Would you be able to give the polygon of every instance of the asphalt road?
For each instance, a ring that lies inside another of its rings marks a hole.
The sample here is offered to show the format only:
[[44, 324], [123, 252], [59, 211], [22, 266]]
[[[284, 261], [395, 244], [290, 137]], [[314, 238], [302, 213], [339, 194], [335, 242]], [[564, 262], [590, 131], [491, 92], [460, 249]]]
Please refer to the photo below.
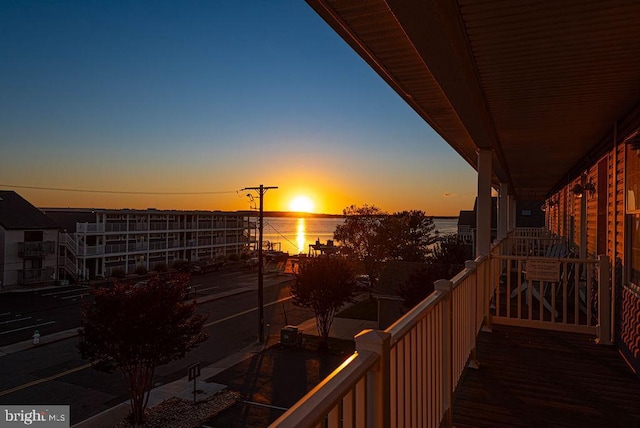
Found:
[[[56, 287], [37, 291], [6, 293], [0, 294], [0, 346], [5, 346], [10, 344], [31, 339], [36, 329], [42, 336], [79, 327], [82, 308], [82, 304], [91, 299], [89, 287], [84, 285], [72, 285], [61, 287]], [[191, 297], [202, 297], [227, 292], [246, 287], [257, 287], [257, 272], [248, 270], [242, 271], [228, 271], [212, 272], [191, 277], [189, 284], [191, 288]], [[265, 275], [265, 286], [282, 281], [283, 277], [279, 275]]]
[[[128, 399], [126, 387], [120, 373], [109, 374], [98, 372], [81, 359], [76, 349], [77, 338], [72, 338], [0, 357], [0, 402], [4, 404], [71, 404], [71, 423], [74, 424]], [[192, 351], [183, 359], [158, 368], [155, 378], [156, 386], [176, 380], [187, 375], [187, 366], [199, 361], [205, 367], [256, 341], [258, 326], [257, 294], [254, 290], [197, 305], [198, 311], [210, 314], [205, 328], [210, 336], [208, 340]], [[17, 296], [5, 294], [1, 296], [0, 314], [8, 312], [6, 305], [12, 302], [11, 315], [3, 315], [11, 320], [28, 316], [41, 322], [56, 322], [39, 327], [42, 334], [50, 326], [63, 330], [79, 325], [79, 311], [83, 297], [61, 299], [76, 294], [83, 294], [83, 288], [65, 287], [54, 290], [68, 292], [54, 295], [44, 290]], [[281, 283], [282, 278], [265, 277], [265, 322], [270, 325], [270, 342], [275, 343], [279, 338], [280, 329], [287, 324], [298, 324], [313, 316], [310, 311], [291, 305], [287, 283]], [[222, 292], [251, 285], [257, 280], [255, 272], [214, 272], [191, 279], [199, 295]], [[22, 320], [0, 325], [2, 333], [24, 327], [29, 320]], [[26, 334], [31, 333], [30, 328], [3, 334], [8, 338], [21, 331]], [[43, 315], [34, 317], [35, 313]], [[11, 328], [3, 327], [10, 324]]]

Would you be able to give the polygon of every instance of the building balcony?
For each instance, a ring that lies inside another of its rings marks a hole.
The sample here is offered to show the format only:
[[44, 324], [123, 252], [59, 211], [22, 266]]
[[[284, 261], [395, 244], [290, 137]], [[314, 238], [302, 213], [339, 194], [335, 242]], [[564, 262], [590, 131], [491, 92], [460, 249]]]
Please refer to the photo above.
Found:
[[105, 224], [99, 223], [76, 223], [76, 232], [79, 233], [104, 233], [105, 229]]
[[40, 258], [44, 257], [48, 255], [55, 254], [56, 246], [55, 241], [36, 241], [34, 242], [18, 242], [19, 246], [18, 255], [24, 258]]
[[18, 270], [18, 283], [22, 285], [27, 285], [45, 282], [49, 282], [55, 280], [54, 273], [54, 267], [45, 267], [47, 268], [30, 269], [26, 269]]
[[393, 427], [487, 426], [640, 426], [640, 381], [613, 347], [611, 305], [610, 272], [607, 258], [583, 259], [559, 251], [567, 244], [540, 229], [515, 232], [495, 246], [490, 255], [467, 262], [466, 268], [452, 279], [436, 281], [435, 291], [386, 330], [366, 330], [355, 336], [356, 352], [328, 377], [271, 425], [280, 427], [351, 426]]

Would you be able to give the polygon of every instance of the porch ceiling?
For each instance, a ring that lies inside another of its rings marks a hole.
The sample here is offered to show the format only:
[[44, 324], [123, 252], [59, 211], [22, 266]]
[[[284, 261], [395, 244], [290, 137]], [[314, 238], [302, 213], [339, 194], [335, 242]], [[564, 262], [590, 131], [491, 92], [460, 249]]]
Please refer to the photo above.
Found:
[[306, 0], [333, 29], [470, 164], [477, 169], [476, 149], [482, 148], [494, 149], [494, 183], [508, 182], [519, 199], [542, 199], [554, 186], [566, 180], [568, 173], [603, 144], [611, 144], [614, 122], [627, 119], [640, 100], [640, 1], [565, 0], [561, 1], [457, 0]]

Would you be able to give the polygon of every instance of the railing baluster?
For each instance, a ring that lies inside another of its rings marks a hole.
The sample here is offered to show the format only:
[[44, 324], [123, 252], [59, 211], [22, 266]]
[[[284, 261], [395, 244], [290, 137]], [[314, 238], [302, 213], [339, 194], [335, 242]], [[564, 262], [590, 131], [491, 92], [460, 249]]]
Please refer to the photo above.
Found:
[[327, 420], [327, 422], [328, 428], [339, 428], [340, 426], [341, 415], [340, 414], [340, 405], [338, 405], [333, 408], [328, 415]]
[[448, 280], [439, 280], [435, 282], [435, 289], [445, 293], [444, 301], [442, 307], [442, 387], [443, 409], [444, 413], [443, 418], [443, 424], [448, 427], [452, 427], [452, 395], [453, 397], [452, 362], [453, 353], [452, 328], [453, 315], [452, 306], [452, 282]]
[[342, 402], [342, 428], [354, 428], [354, 418], [355, 417], [354, 410], [354, 402], [355, 398], [353, 388], [343, 397]]

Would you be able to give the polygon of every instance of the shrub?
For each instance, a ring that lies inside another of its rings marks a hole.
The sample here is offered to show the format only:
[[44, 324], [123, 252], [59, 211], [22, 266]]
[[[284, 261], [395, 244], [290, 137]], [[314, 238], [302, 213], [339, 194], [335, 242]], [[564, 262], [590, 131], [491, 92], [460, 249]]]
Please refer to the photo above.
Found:
[[229, 261], [236, 262], [240, 260], [240, 258], [238, 254], [237, 253], [233, 253], [229, 255], [228, 256]]
[[120, 268], [116, 268], [111, 271], [111, 277], [117, 278], [120, 279], [124, 278], [125, 276], [126, 275], [124, 270]]
[[148, 271], [146, 267], [142, 265], [138, 265], [135, 270], [134, 273], [138, 275], [145, 275]]
[[159, 262], [155, 264], [154, 269], [157, 272], [165, 272], [167, 271], [167, 267], [166, 263], [162, 262]]

